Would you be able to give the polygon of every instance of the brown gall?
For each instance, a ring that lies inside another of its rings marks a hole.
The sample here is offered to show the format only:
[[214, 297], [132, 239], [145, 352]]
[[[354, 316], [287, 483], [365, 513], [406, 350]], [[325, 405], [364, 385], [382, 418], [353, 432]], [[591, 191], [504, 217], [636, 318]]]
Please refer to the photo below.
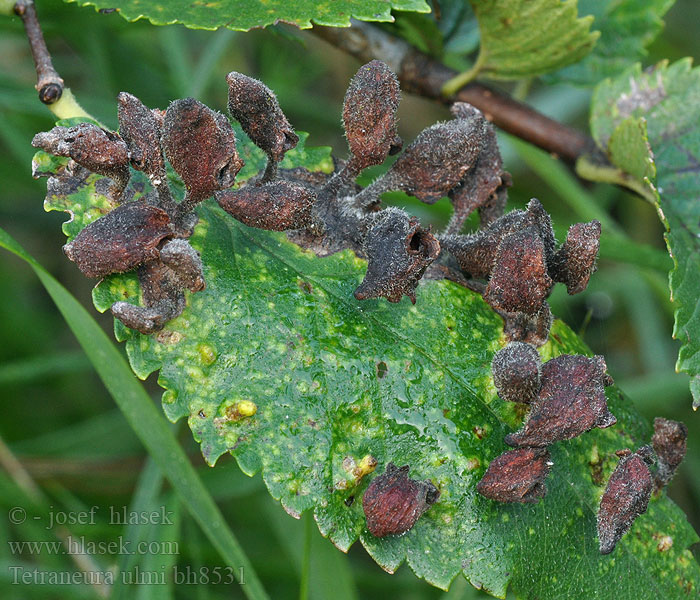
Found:
[[112, 179], [114, 184], [111, 190], [115, 200], [119, 200], [129, 180], [129, 162], [127, 145], [117, 134], [103, 129], [91, 123], [81, 123], [72, 127], [57, 126], [48, 132], [43, 132], [35, 135], [32, 141], [32, 145], [54, 155], [71, 158], [78, 164], [95, 173], [103, 175]]
[[635, 453], [622, 456], [611, 476], [601, 499], [597, 520], [597, 528], [599, 540], [599, 549], [601, 554], [608, 554], [613, 551], [615, 547], [624, 534], [628, 531], [637, 517], [646, 512], [653, 488], [652, 476], [648, 466], [651, 461], [651, 449], [647, 446]]
[[500, 398], [507, 401], [531, 404], [536, 398], [540, 389], [540, 372], [541, 364], [538, 352], [532, 345], [521, 342], [512, 342], [495, 354], [492, 360], [492, 372], [495, 386]]
[[440, 496], [440, 492], [429, 480], [423, 481], [414, 480], [408, 477], [409, 466], [396, 467], [393, 463], [388, 463], [385, 473], [374, 478], [363, 495], [363, 507], [369, 532], [376, 537], [384, 537], [388, 535], [400, 535], [410, 530], [417, 521]]
[[685, 456], [688, 431], [686, 425], [680, 422], [657, 417], [654, 421], [654, 433], [652, 437], [652, 445], [657, 457], [657, 471], [655, 475], [657, 489], [669, 483]]
[[481, 127], [471, 121], [458, 119], [434, 125], [422, 131], [397, 159], [385, 176], [376, 182], [384, 191], [401, 190], [431, 205], [444, 196], [462, 181], [466, 173], [476, 161], [480, 145]]
[[[165, 164], [160, 145], [160, 128], [158, 120], [152, 110], [148, 108], [136, 97], [126, 92], [122, 92], [117, 96], [118, 106], [119, 134], [128, 146], [130, 163], [134, 169], [145, 172], [151, 178], [165, 178]], [[164, 180], [158, 183], [166, 183]]]
[[216, 191], [229, 188], [233, 185], [236, 175], [244, 163], [237, 155], [234, 132], [226, 117], [210, 109], [200, 102], [192, 98], [173, 101], [168, 108], [165, 115], [161, 140], [166, 157], [185, 184], [188, 194], [180, 207], [181, 212], [188, 212], [199, 202], [210, 196]]
[[76, 264], [83, 274], [89, 277], [103, 277], [112, 273], [128, 271], [159, 256], [158, 245], [165, 239], [173, 235], [169, 216], [163, 209], [147, 204], [143, 199], [119, 205], [104, 216], [86, 226], [73, 240], [64, 246], [65, 255]]
[[522, 503], [529, 503], [536, 502], [547, 494], [547, 489], [544, 481], [551, 469], [552, 464], [549, 453], [546, 449], [528, 447], [507, 451], [493, 460], [482, 478], [477, 485], [477, 490], [482, 496], [497, 501], [507, 503], [517, 502]]
[[606, 367], [604, 359], [600, 356], [590, 358], [580, 355], [561, 355], [547, 362], [542, 366], [541, 377], [541, 387], [537, 398], [525, 423], [519, 431], [506, 436], [505, 440], [508, 445], [517, 447], [532, 446], [543, 447], [559, 441], [571, 439], [595, 427], [604, 428], [615, 424], [616, 419], [608, 409], [604, 389], [610, 382], [605, 373]]
[[554, 283], [547, 272], [544, 244], [538, 230], [534, 225], [504, 237], [498, 248], [490, 278], [484, 296], [485, 301], [496, 310], [506, 312], [522, 312], [531, 316], [537, 314], [548, 296]]
[[346, 93], [343, 109], [343, 123], [350, 150], [352, 154], [353, 170], [358, 172], [368, 166], [381, 164], [393, 150], [398, 151], [402, 145], [396, 129], [396, 113], [400, 100], [400, 90], [397, 78], [385, 63], [374, 59], [360, 68], [352, 79]]
[[273, 182], [257, 185], [247, 185], [239, 189], [219, 192], [215, 194], [216, 200], [223, 209], [235, 218], [248, 226], [275, 231], [281, 231], [299, 229], [309, 226], [311, 222], [311, 212], [316, 196], [309, 187], [285, 181], [278, 180]]
[[355, 297], [359, 300], [383, 297], [392, 302], [399, 302], [404, 295], [408, 296], [412, 303], [416, 302], [415, 290], [426, 269], [438, 256], [440, 252], [439, 242], [429, 231], [421, 227], [418, 220], [395, 208], [388, 208], [376, 214], [373, 225], [368, 230], [363, 245], [363, 250], [368, 259], [368, 267], [363, 281], [355, 291]]
[[568, 232], [566, 240], [562, 246], [554, 255], [550, 263], [550, 275], [554, 280], [565, 284], [570, 295], [579, 293], [587, 287], [591, 275], [595, 271], [600, 242], [601, 226], [599, 221], [595, 220], [588, 223], [578, 223], [571, 226]]
[[231, 72], [225, 77], [229, 87], [228, 107], [231, 114], [241, 125], [243, 129], [253, 142], [267, 154], [275, 162], [281, 161], [285, 153], [296, 146], [299, 139], [281, 109], [274, 93], [262, 82], [237, 72]]

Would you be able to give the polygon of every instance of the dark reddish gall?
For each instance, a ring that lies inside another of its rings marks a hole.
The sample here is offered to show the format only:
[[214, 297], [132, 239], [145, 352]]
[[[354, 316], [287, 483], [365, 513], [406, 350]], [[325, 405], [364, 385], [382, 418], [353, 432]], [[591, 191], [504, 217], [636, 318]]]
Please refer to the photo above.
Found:
[[653, 488], [652, 478], [648, 465], [651, 461], [651, 449], [647, 446], [632, 454], [627, 450], [619, 454], [624, 454], [609, 479], [606, 489], [601, 499], [597, 520], [600, 554], [606, 554], [612, 552], [621, 538], [630, 528], [637, 517], [646, 511]]
[[399, 81], [384, 62], [373, 60], [360, 68], [351, 81], [345, 96], [343, 111], [343, 122], [348, 143], [351, 152], [354, 170], [360, 171], [368, 166], [382, 164], [394, 148], [400, 147], [401, 142], [396, 129], [396, 112], [400, 99]]
[[681, 422], [665, 419], [657, 416], [654, 421], [654, 433], [652, 439], [652, 445], [657, 457], [657, 468], [656, 479], [657, 487], [662, 487], [670, 482], [677, 468], [682, 463], [686, 453], [686, 444], [688, 432], [687, 427]]
[[122, 92], [117, 96], [118, 106], [119, 132], [128, 147], [130, 163], [136, 169], [144, 172], [152, 178], [163, 178], [159, 183], [165, 184], [165, 164], [160, 145], [160, 123], [155, 112], [148, 108], [136, 97], [126, 92]]
[[55, 155], [72, 158], [78, 164], [95, 173], [110, 177], [113, 181], [112, 194], [116, 200], [120, 199], [121, 195], [129, 180], [128, 155], [127, 145], [117, 134], [103, 129], [91, 123], [81, 123], [72, 127], [57, 126], [48, 132], [43, 132], [35, 135], [32, 141], [33, 146]]
[[285, 181], [278, 181], [257, 185], [249, 185], [237, 190], [229, 190], [216, 193], [215, 197], [220, 206], [235, 218], [249, 226], [274, 231], [280, 231], [304, 228], [311, 224], [311, 210], [316, 196], [308, 187]]
[[102, 277], [112, 273], [129, 271], [138, 265], [158, 257], [159, 253], [158, 246], [164, 239], [172, 235], [169, 216], [164, 210], [148, 204], [142, 199], [120, 205], [99, 219], [91, 223], [80, 232], [74, 240], [64, 246], [64, 252], [69, 259], [74, 261], [83, 274], [89, 277]]
[[243, 129], [253, 142], [267, 154], [275, 162], [281, 161], [285, 153], [296, 146], [299, 139], [281, 109], [274, 93], [262, 82], [237, 72], [231, 72], [225, 77], [229, 87], [228, 107], [231, 114], [241, 125]]
[[408, 217], [405, 212], [394, 209], [387, 209], [376, 214], [373, 226], [369, 229], [362, 247], [368, 258], [368, 268], [363, 281], [354, 294], [358, 300], [383, 297], [392, 302], [399, 302], [404, 295], [408, 296], [412, 303], [416, 302], [415, 290], [426, 268], [438, 257], [440, 250], [439, 242], [429, 231], [421, 227], [417, 219]]
[[393, 463], [388, 463], [384, 474], [375, 477], [363, 495], [363, 508], [366, 518], [367, 527], [371, 534], [377, 537], [383, 537], [389, 535], [398, 535], [406, 532], [412, 528], [420, 517], [439, 497], [439, 490], [429, 481], [417, 481], [408, 477], [409, 466], [396, 467]]
[[562, 355], [547, 362], [542, 366], [541, 386], [538, 396], [524, 425], [518, 432], [507, 435], [505, 439], [506, 443], [512, 446], [547, 446], [555, 442], [573, 438], [595, 427], [605, 428], [614, 424], [616, 419], [608, 409], [604, 389], [611, 381], [605, 373], [606, 367], [604, 359], [600, 356], [590, 358], [580, 355]]
[[492, 372], [496, 389], [500, 398], [506, 401], [526, 403], [532, 403], [536, 398], [540, 389], [540, 358], [538, 352], [532, 345], [521, 342], [512, 342], [495, 354], [492, 363]]
[[502, 216], [507, 200], [507, 189], [512, 183], [510, 174], [503, 170], [502, 160], [494, 128], [479, 110], [467, 103], [457, 102], [452, 105], [450, 109], [455, 118], [474, 121], [474, 136], [480, 147], [477, 160], [466, 174], [460, 185], [449, 192], [449, 196], [454, 208], [454, 213], [446, 229], [446, 233], [459, 233], [466, 219], [475, 209], [479, 210], [481, 226], [486, 226]]
[[566, 240], [562, 246], [554, 255], [551, 261], [550, 272], [553, 279], [566, 285], [568, 293], [572, 295], [579, 293], [587, 287], [590, 277], [595, 270], [601, 231], [600, 221], [595, 220], [588, 223], [578, 223], [571, 226], [568, 232]]
[[522, 312], [528, 315], [536, 315], [550, 293], [553, 283], [547, 271], [544, 244], [535, 225], [506, 236], [501, 242], [497, 251], [494, 264], [484, 297], [487, 303], [498, 311], [511, 312]]
[[477, 485], [477, 491], [486, 498], [506, 503], [518, 502], [523, 503], [536, 502], [546, 495], [547, 489], [544, 481], [552, 467], [549, 453], [546, 449], [526, 447], [508, 451], [494, 459], [490, 464], [485, 474]]
[[474, 137], [474, 123], [464, 119], [458, 119], [434, 125], [422, 131], [398, 158], [384, 177], [375, 183], [384, 191], [401, 190], [426, 202], [431, 204], [443, 197], [459, 183], [476, 160], [480, 145]]
[[182, 211], [189, 211], [199, 202], [207, 198], [216, 191], [226, 189], [232, 186], [236, 175], [244, 163], [237, 154], [233, 129], [225, 116], [210, 109], [200, 102], [192, 98], [173, 101], [168, 108], [165, 115], [161, 141], [167, 158], [184, 183], [188, 194], [182, 205]]

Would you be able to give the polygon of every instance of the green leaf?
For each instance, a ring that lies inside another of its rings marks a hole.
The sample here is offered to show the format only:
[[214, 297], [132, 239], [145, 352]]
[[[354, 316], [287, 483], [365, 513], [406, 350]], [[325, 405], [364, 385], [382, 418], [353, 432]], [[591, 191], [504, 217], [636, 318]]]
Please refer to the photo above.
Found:
[[348, 27], [352, 18], [365, 21], [393, 22], [391, 10], [422, 12], [431, 12], [425, 0], [337, 0], [322, 2], [315, 0], [219, 0], [214, 2], [181, 0], [65, 0], [83, 6], [90, 5], [97, 9], [116, 8], [126, 20], [131, 21], [145, 18], [155, 25], [166, 25], [179, 23], [191, 28], [214, 30], [221, 27], [242, 31], [283, 22], [293, 24], [303, 29], [312, 27], [312, 23], [318, 25]]
[[14, 12], [14, 5], [16, 4], [16, 0], [0, 0], [0, 14], [5, 15], [12, 15]]
[[445, 53], [462, 54], [468, 54], [478, 49], [479, 41], [478, 23], [470, 4], [461, 0], [440, 0], [440, 19], [436, 22], [443, 36]]
[[390, 33], [403, 39], [422, 52], [435, 57], [440, 57], [443, 52], [443, 38], [442, 33], [432, 15], [421, 14], [417, 13], [402, 13], [396, 16], [394, 25], [383, 25]]
[[700, 114], [700, 68], [693, 69], [691, 59], [683, 59], [671, 65], [664, 61], [652, 69], [643, 72], [638, 64], [618, 77], [602, 82], [594, 94], [591, 116], [591, 129], [596, 142], [606, 153], [613, 167], [601, 166], [585, 160], [580, 162], [579, 172], [592, 179], [609, 181], [630, 187], [656, 204], [660, 218], [668, 230], [665, 237], [674, 265], [670, 275], [671, 296], [675, 315], [674, 337], [682, 342], [676, 370], [689, 373], [695, 408], [700, 406], [700, 267]]
[[646, 181], [653, 181], [656, 175], [656, 168], [648, 139], [646, 118], [642, 117], [629, 117], [620, 123], [613, 132], [608, 142], [608, 151], [611, 161], [642, 184]]
[[591, 51], [599, 34], [591, 31], [592, 17], [577, 18], [577, 0], [469, 0], [478, 20], [481, 37], [480, 55], [477, 62], [480, 75], [497, 79], [518, 79], [542, 74], [578, 61]]
[[155, 462], [167, 478], [184, 504], [228, 565], [234, 567], [233, 572], [238, 573], [240, 568], [245, 569], [245, 584], [241, 590], [252, 600], [263, 600], [267, 597], [243, 550], [167, 424], [159, 414], [142, 386], [134, 379], [123, 357], [85, 308], [8, 234], [0, 227], [0, 246], [20, 257], [31, 266], [60, 311], [106, 387]]
[[646, 56], [646, 49], [663, 29], [663, 17], [676, 0], [648, 0], [643, 2], [639, 0], [578, 0], [578, 15], [590, 15], [594, 18], [593, 29], [600, 31], [600, 36], [592, 52], [582, 60], [546, 77], [549, 82], [567, 82], [584, 85], [595, 85], [604, 78], [618, 75], [632, 64]]
[[[498, 400], [489, 370], [493, 354], [505, 344], [501, 320], [477, 295], [449, 281], [426, 281], [419, 287], [417, 304], [354, 300], [352, 292], [363, 277], [367, 265], [348, 250], [322, 259], [290, 243], [282, 234], [247, 228], [208, 201], [199, 207], [200, 222], [190, 243], [201, 252], [208, 288], [188, 297], [186, 311], [155, 336], [144, 336], [116, 324], [117, 337], [125, 340], [132, 368], [142, 379], [158, 369], [165, 413], [173, 422], [186, 417], [209, 465], [229, 451], [246, 474], [260, 472], [271, 494], [295, 517], [312, 510], [320, 531], [344, 551], [358, 539], [381, 566], [392, 573], [405, 561], [420, 578], [445, 589], [460, 571], [477, 586], [503, 598], [509, 585], [519, 597], [545, 599], [608, 597], [619, 599], [692, 596], [700, 584], [700, 568], [687, 548], [698, 539], [681, 511], [662, 492], [610, 556], [599, 555], [595, 514], [604, 483], [617, 462], [614, 451], [648, 442], [652, 430], [615, 388], [608, 388], [609, 403], [619, 422], [615, 428], [592, 432], [551, 449], [554, 465], [547, 497], [537, 505], [502, 506], [477, 495], [475, 487], [490, 461], [505, 450], [504, 435], [518, 427], [523, 415], [517, 406]], [[361, 497], [373, 475], [357, 480], [352, 467], [368, 455], [378, 459], [380, 473], [388, 462], [410, 465], [412, 478], [431, 479], [441, 490], [440, 500], [404, 536], [376, 539], [366, 530]], [[106, 310], [115, 299], [138, 299], [138, 288], [130, 277], [112, 276], [99, 285], [93, 297], [99, 310]], [[556, 321], [550, 342], [541, 349], [544, 360], [563, 353], [589, 352], [565, 324]], [[288, 154], [288, 164], [330, 171], [329, 153], [302, 148]], [[239, 150], [246, 158], [247, 177], [264, 164], [264, 157], [244, 139]], [[235, 406], [243, 400], [256, 404], [256, 414], [241, 419]], [[672, 536], [673, 546], [662, 552], [657, 547], [659, 536]], [[64, 209], [70, 198], [49, 199], [47, 207]], [[75, 207], [89, 211], [80, 200]]]

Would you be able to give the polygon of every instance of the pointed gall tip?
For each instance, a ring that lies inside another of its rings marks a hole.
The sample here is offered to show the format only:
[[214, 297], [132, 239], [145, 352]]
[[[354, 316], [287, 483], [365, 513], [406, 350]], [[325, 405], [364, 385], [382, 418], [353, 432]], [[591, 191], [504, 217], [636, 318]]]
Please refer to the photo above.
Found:
[[599, 548], [600, 554], [605, 555], [610, 554], [614, 549], [616, 544], [615, 544], [614, 540], [610, 539], [611, 540], [600, 540]]
[[368, 293], [364, 290], [362, 286], [359, 286], [354, 292], [354, 297], [358, 300], [360, 301], [368, 299], [369, 297]]
[[47, 132], [40, 132], [35, 135], [32, 139], [31, 143], [32, 147], [37, 148], [42, 148], [46, 140]]
[[122, 91], [118, 93], [117, 98], [118, 103], [124, 106], [130, 101], [136, 99], [133, 95], [127, 92]]

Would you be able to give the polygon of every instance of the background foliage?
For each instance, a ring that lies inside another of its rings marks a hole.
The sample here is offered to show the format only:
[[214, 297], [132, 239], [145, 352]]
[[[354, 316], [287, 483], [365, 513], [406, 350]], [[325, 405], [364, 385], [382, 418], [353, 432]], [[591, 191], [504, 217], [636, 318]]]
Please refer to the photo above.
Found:
[[[310, 145], [330, 144], [341, 153], [344, 146], [338, 117], [345, 86], [357, 63], [309, 36], [299, 45], [291, 29], [276, 29], [247, 33], [190, 31], [178, 26], [155, 29], [143, 21], [128, 25], [116, 15], [101, 15], [53, 0], [40, 3], [41, 16], [57, 67], [89, 111], [116, 127], [115, 95], [127, 89], [152, 106], [165, 106], [172, 98], [193, 95], [222, 110], [226, 97], [222, 75], [233, 69], [256, 75], [274, 88], [293, 125], [310, 133]], [[4, 252], [0, 257], [0, 283], [6, 297], [0, 307], [0, 398], [4, 399], [0, 433], [34, 479], [41, 484], [53, 505], [69, 511], [92, 505], [128, 505], [135, 485], [153, 506], [166, 501], [167, 488], [161, 492], [157, 472], [144, 466], [144, 450], [92, 371], [87, 360], [30, 271]], [[612, 375], [644, 415], [683, 419], [690, 428], [689, 455], [669, 491], [698, 530], [700, 526], [700, 427], [689, 411], [688, 378], [672, 372], [679, 345], [670, 339], [672, 319], [664, 270], [603, 261], [587, 292], [571, 299], [558, 289], [552, 299], [552, 310], [582, 335], [594, 351], [605, 355]], [[394, 577], [383, 574], [358, 546], [346, 558], [304, 523], [290, 520], [269, 497], [259, 478], [247, 479], [225, 456], [214, 471], [203, 466], [188, 431], [180, 437], [274, 598], [297, 596], [305, 541], [311, 548], [311, 597], [379, 597], [390, 592], [403, 598], [438, 598], [442, 593], [417, 581], [405, 567]], [[35, 100], [32, 65], [19, 20], [0, 20], [0, 178], [3, 182], [0, 211], [2, 225], [26, 244], [35, 256], [88, 306], [91, 286], [60, 253], [62, 215], [41, 212], [45, 183], [30, 180], [31, 135], [50, 127], [54, 118]], [[506, 165], [517, 183], [510, 203], [521, 206], [533, 195], [542, 200], [560, 230], [598, 208], [632, 238], [663, 249], [662, 228], [652, 208], [626, 192], [607, 185], [581, 186], [563, 171], [556, 171], [540, 152], [504, 139]], [[681, 0], [669, 11], [666, 31], [653, 45], [645, 63], [699, 54], [694, 26], [700, 19], [696, 3]], [[527, 100], [548, 114], [586, 129], [590, 91], [566, 86], [548, 87], [533, 84]], [[189, 565], [221, 564], [195, 522], [183, 515], [178, 526], [188, 545], [178, 560]], [[408, 140], [424, 126], [446, 116], [445, 110], [406, 95], [400, 110], [402, 136]], [[3, 510], [18, 503], [22, 496], [14, 480], [1, 475]], [[425, 221], [444, 222], [450, 212], [443, 202], [432, 208], [408, 206]], [[202, 597], [231, 597], [231, 588], [213, 585], [196, 591]], [[17, 589], [4, 581], [3, 597], [23, 598], [30, 588]], [[102, 523], [99, 535], [107, 539], [120, 535], [122, 529]], [[461, 583], [449, 595], [467, 598], [478, 594]], [[65, 557], [40, 557], [54, 568], [69, 564]], [[36, 539], [30, 525], [18, 532], [20, 539]], [[0, 519], [0, 539], [10, 536], [7, 522]], [[2, 568], [11, 559], [4, 545], [0, 550]], [[154, 381], [146, 382], [155, 398], [161, 395]], [[45, 599], [47, 589], [39, 586], [33, 593]], [[102, 317], [102, 326], [111, 331], [111, 319]], [[409, 206], [407, 198], [396, 196], [396, 202]], [[74, 597], [92, 592], [76, 588]], [[590, 206], [576, 201], [593, 199]]]

